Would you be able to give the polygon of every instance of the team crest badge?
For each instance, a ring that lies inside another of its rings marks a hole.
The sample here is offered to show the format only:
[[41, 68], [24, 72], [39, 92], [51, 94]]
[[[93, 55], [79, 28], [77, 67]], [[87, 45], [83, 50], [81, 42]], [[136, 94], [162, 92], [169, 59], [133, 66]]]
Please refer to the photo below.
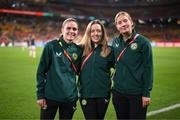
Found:
[[77, 53], [73, 53], [72, 56], [74, 60], [77, 60], [78, 57]]
[[84, 98], [81, 102], [83, 106], [87, 105], [87, 102]]
[[137, 43], [132, 43], [130, 47], [132, 50], [136, 50], [138, 46]]
[[106, 56], [102, 54], [102, 51], [100, 54], [101, 57], [105, 57]]

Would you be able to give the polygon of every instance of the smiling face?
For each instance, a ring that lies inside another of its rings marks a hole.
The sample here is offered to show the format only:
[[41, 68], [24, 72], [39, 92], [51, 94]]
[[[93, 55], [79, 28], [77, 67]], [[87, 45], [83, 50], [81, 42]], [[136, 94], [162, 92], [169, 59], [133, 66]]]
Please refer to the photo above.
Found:
[[115, 23], [116, 21], [116, 27], [120, 34], [131, 34], [133, 29], [133, 22], [130, 17], [131, 16], [127, 16], [126, 14], [120, 14], [116, 19]]
[[62, 32], [63, 37], [66, 42], [68, 42], [72, 41], [77, 37], [78, 33], [78, 24], [76, 22], [72, 21], [69, 21], [67, 22], [63, 25], [61, 30]]
[[102, 28], [100, 24], [96, 23], [91, 26], [90, 35], [92, 42], [96, 44], [100, 43], [102, 38], [102, 32], [103, 34], [102, 29]]

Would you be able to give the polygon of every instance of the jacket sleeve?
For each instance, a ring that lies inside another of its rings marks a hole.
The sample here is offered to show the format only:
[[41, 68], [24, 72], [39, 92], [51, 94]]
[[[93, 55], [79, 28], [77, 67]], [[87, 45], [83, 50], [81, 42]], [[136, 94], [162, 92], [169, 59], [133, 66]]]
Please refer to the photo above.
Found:
[[83, 47], [82, 46], [78, 46], [78, 58], [76, 62], [75, 63], [75, 64], [77, 68], [78, 74], [80, 72], [81, 62], [82, 64], [82, 59]]
[[108, 56], [108, 60], [110, 67], [110, 68], [114, 68], [115, 61], [114, 54], [114, 50], [112, 46], [108, 46], [110, 47], [110, 51], [111, 51], [109, 55]]
[[143, 96], [146, 97], [150, 97], [150, 92], [152, 88], [153, 84], [153, 63], [152, 48], [150, 43], [146, 38], [145, 43], [143, 46], [143, 64], [144, 68], [143, 79]]
[[52, 54], [50, 53], [51, 51], [49, 44], [45, 44], [47, 45], [45, 46], [43, 51], [41, 57], [37, 71], [37, 77], [36, 75], [37, 79], [37, 84], [36, 88], [37, 86], [37, 92], [36, 90], [37, 95], [37, 99], [42, 99], [46, 96], [43, 94], [45, 94], [44, 92], [46, 80], [48, 70], [49, 70], [51, 62], [51, 56]]

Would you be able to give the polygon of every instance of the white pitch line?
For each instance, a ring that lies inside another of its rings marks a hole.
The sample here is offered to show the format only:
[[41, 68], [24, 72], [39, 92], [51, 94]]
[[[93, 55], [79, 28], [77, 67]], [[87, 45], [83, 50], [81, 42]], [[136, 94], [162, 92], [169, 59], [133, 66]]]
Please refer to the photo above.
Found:
[[179, 107], [180, 107], [180, 103], [176, 104], [175, 104], [161, 109], [153, 111], [147, 113], [147, 116], [151, 116], [164, 112], [169, 111], [173, 109], [175, 109]]

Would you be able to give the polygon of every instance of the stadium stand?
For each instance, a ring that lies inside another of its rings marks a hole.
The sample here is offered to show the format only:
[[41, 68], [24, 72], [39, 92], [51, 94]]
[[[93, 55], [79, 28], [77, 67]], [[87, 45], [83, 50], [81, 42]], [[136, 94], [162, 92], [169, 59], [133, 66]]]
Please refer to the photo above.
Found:
[[[86, 26], [89, 21], [95, 19], [100, 19], [105, 25], [108, 31], [109, 39], [112, 39], [113, 36], [117, 34], [113, 21], [115, 14], [120, 10], [124, 10], [129, 12], [133, 17], [136, 23], [136, 27], [137, 31], [144, 35], [148, 37], [153, 41], [176, 41], [180, 42], [180, 1], [176, 0], [132, 0], [97, 0], [60, 0], [17, 0], [19, 1], [11, 0], [0, 0], [0, 21], [1, 19], [0, 28], [0, 44], [4, 42], [6, 46], [9, 42], [27, 41], [29, 36], [33, 34], [36, 38], [36, 41], [46, 41], [51, 40], [59, 36], [60, 32], [60, 25], [63, 20], [68, 17], [73, 17], [77, 18], [80, 22], [80, 35], [82, 36]], [[25, 11], [38, 12], [47, 13], [40, 16], [20, 14], [17, 13], [15, 14], [5, 12], [3, 11], [8, 9], [9, 10], [16, 10]]]

